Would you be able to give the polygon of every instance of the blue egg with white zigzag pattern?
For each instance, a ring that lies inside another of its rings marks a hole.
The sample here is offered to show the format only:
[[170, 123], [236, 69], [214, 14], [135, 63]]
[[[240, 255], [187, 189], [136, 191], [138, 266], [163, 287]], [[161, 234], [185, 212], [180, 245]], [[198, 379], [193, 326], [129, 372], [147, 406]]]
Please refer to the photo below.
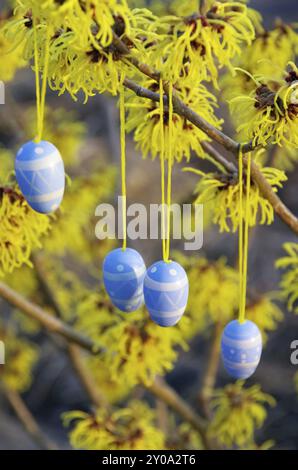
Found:
[[255, 371], [259, 363], [262, 351], [262, 339], [260, 331], [256, 324], [254, 322], [247, 320], [241, 323], [237, 320], [233, 320], [226, 326], [223, 332], [221, 342], [221, 353], [225, 369], [234, 379], [245, 379], [251, 376]]
[[143, 289], [143, 283], [146, 271], [146, 267], [143, 258], [136, 250], [129, 248], [124, 250], [121, 248], [117, 248], [109, 253], [105, 258], [103, 264], [103, 279], [106, 290], [114, 306], [124, 312], [131, 312], [136, 310], [142, 306], [144, 302]]
[[188, 301], [189, 285], [187, 276], [185, 271], [181, 265], [172, 261], [168, 263], [163, 261], [157, 261], [147, 271], [144, 282], [144, 293], [145, 303], [151, 318], [154, 322], [161, 326], [166, 327], [175, 325], [181, 318], [185, 310]]
[[59, 206], [63, 197], [65, 185], [65, 176], [63, 160], [57, 148], [49, 142], [45, 141], [35, 142], [30, 140], [20, 148], [17, 154], [15, 162], [15, 172], [17, 182], [24, 197], [30, 206], [36, 211], [40, 213], [47, 214], [56, 210]]

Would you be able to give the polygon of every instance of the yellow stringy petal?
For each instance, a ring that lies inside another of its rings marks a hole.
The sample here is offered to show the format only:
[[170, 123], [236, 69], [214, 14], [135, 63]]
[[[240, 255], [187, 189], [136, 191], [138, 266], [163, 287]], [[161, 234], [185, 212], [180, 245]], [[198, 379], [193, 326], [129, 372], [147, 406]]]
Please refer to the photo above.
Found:
[[71, 446], [77, 449], [96, 450], [102, 450], [106, 449], [115, 450], [140, 450], [145, 449], [156, 450], [165, 448], [165, 439], [162, 432], [157, 428], [154, 422], [154, 413], [145, 403], [135, 400], [128, 403], [127, 407], [111, 412], [102, 408], [92, 415], [78, 411], [64, 413], [63, 418], [64, 425], [67, 426], [73, 423], [73, 428], [69, 434]]
[[25, 201], [17, 189], [4, 188], [0, 190], [0, 223], [1, 227], [0, 240], [0, 277], [5, 273], [10, 273], [16, 268], [18, 268], [24, 264], [31, 266], [30, 257], [33, 250], [41, 247], [41, 237], [48, 233], [51, 225], [50, 221], [50, 217], [38, 214], [31, 209]]
[[249, 388], [244, 388], [244, 381], [238, 381], [234, 384], [231, 384], [222, 389], [215, 390], [211, 405], [214, 410], [214, 416], [209, 429], [211, 435], [217, 438], [223, 444], [229, 447], [235, 445], [242, 447], [247, 446], [254, 442], [254, 431], [262, 426], [267, 416], [266, 405], [275, 406], [275, 401], [273, 397], [261, 391], [260, 385], [255, 385]]

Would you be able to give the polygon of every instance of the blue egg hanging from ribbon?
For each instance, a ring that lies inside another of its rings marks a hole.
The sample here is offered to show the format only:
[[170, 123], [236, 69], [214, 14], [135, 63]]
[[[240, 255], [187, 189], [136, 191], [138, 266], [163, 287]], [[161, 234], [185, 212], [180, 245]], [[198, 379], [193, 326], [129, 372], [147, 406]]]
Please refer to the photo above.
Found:
[[129, 248], [124, 249], [118, 248], [109, 253], [105, 258], [103, 264], [103, 279], [106, 290], [114, 306], [115, 306], [124, 312], [131, 312], [136, 310], [142, 306], [144, 302], [143, 287], [143, 283], [146, 271], [146, 267], [143, 258], [136, 250]]
[[262, 351], [262, 339], [260, 331], [256, 324], [254, 322], [247, 320], [241, 323], [237, 320], [234, 320], [227, 324], [223, 332], [221, 342], [221, 350], [224, 366], [229, 375], [236, 379], [245, 379], [251, 376], [255, 371], [259, 363]]
[[154, 322], [161, 326], [166, 327], [175, 325], [181, 318], [185, 310], [188, 299], [189, 285], [187, 276], [185, 271], [180, 264], [172, 261], [168, 263], [163, 261], [157, 261], [147, 271], [144, 282], [144, 295], [145, 303], [151, 318]]
[[63, 160], [57, 148], [49, 142], [45, 141], [35, 142], [30, 140], [20, 148], [16, 156], [15, 165], [16, 180], [24, 197], [30, 206], [36, 211], [40, 213], [47, 214], [56, 210], [59, 206], [63, 197], [65, 185], [65, 176]]

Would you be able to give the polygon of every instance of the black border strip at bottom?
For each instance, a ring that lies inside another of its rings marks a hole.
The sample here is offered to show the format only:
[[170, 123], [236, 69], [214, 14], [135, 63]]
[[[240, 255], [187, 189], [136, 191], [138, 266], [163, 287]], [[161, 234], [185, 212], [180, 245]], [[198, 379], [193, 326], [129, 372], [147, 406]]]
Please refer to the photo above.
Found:
[[30, 468], [34, 468], [35, 464], [40, 469], [41, 465], [45, 464], [48, 466], [52, 464], [69, 465], [73, 464], [77, 467], [97, 468], [99, 466], [105, 467], [112, 466], [119, 466], [125, 468], [140, 468], [148, 465], [150, 467], [158, 465], [165, 466], [187, 466], [188, 469], [201, 467], [202, 469], [221, 465], [229, 465], [229, 468], [236, 468], [239, 470], [239, 464], [243, 466], [249, 466], [253, 470], [252, 465], [272, 464], [276, 465], [280, 464], [284, 466], [290, 465], [296, 467], [298, 459], [298, 451], [227, 451], [70, 451], [8, 451], [4, 450], [0, 452], [1, 468], [6, 469], [5, 464], [13, 465], [14, 463], [23, 465], [30, 464]]

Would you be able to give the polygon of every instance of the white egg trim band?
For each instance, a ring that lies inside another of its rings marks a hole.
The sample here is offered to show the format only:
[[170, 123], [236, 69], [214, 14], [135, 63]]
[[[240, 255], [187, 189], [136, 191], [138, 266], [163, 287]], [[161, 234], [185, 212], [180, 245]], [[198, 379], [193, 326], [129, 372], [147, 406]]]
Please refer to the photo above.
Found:
[[34, 160], [26, 161], [18, 160], [16, 164], [17, 169], [19, 169], [27, 171], [36, 171], [46, 169], [54, 165], [59, 162], [59, 163], [63, 161], [59, 152], [55, 152], [51, 154], [41, 158], [37, 158]]
[[230, 338], [225, 335], [224, 335], [222, 339], [222, 343], [223, 345], [228, 346], [235, 348], [252, 349], [260, 345], [261, 345], [262, 341], [261, 336], [259, 335], [247, 340], [240, 340], [242, 339], [235, 340]]
[[175, 291], [184, 288], [187, 284], [188, 286], [188, 281], [187, 277], [184, 277], [183, 279], [172, 282], [169, 282], [155, 281], [147, 275], [145, 278], [144, 282], [144, 286], [150, 289], [157, 291]]
[[131, 272], [125, 272], [113, 273], [106, 271], [104, 273], [104, 278], [114, 281], [125, 281], [134, 280], [134, 279], [138, 280], [144, 275], [146, 271], [146, 267], [140, 267], [142, 268], [135, 269]]

